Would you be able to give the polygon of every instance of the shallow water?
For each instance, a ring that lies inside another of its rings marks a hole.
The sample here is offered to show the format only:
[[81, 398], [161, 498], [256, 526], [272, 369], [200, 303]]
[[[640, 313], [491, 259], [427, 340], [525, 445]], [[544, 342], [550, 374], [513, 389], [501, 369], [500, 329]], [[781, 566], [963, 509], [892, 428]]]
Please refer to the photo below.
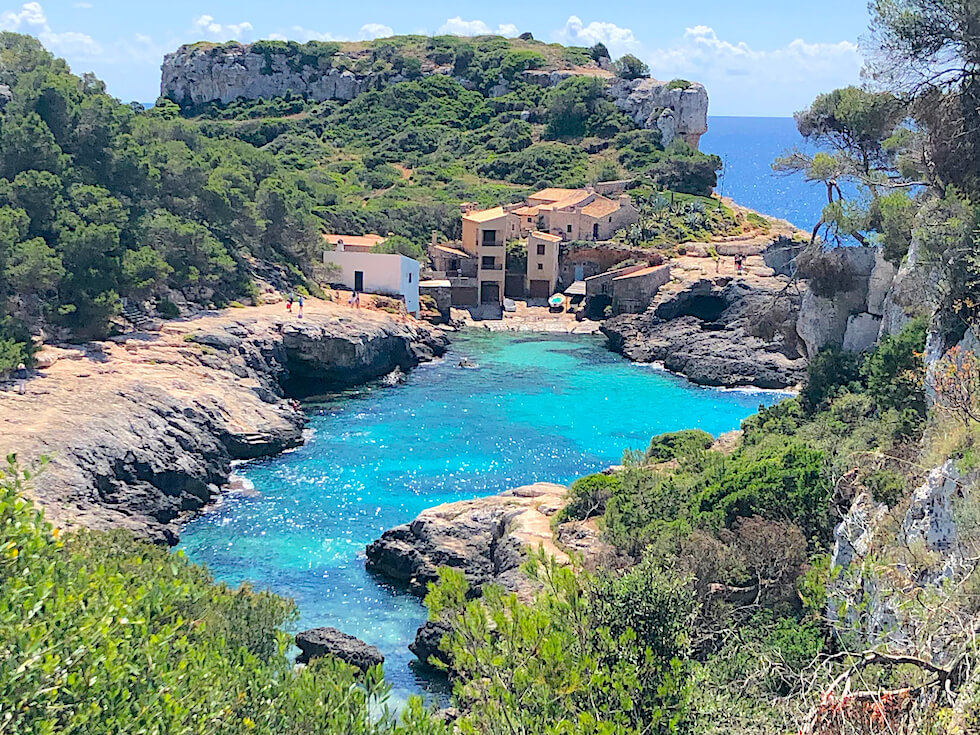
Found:
[[[301, 615], [297, 629], [332, 625], [379, 647], [386, 657], [385, 669], [396, 700], [421, 690], [438, 691], [440, 685], [415, 672], [407, 645], [426, 616], [421, 602], [364, 570], [364, 547], [390, 527], [408, 521], [425, 508], [441, 503], [489, 494], [534, 481], [566, 482], [619, 461], [626, 448], [644, 448], [653, 434], [684, 428], [701, 428], [715, 435], [736, 428], [746, 415], [783, 397], [771, 392], [703, 389], [653, 367], [632, 364], [604, 349], [601, 338], [470, 332], [457, 335], [446, 359], [416, 369], [404, 384], [393, 388], [368, 387], [308, 404], [311, 434], [305, 446], [274, 459], [250, 463], [239, 468], [258, 493], [230, 495], [215, 508], [184, 526], [181, 546], [192, 560], [205, 563], [218, 579], [234, 584], [244, 580], [297, 600]], [[464, 355], [479, 366], [475, 370], [456, 367]]]

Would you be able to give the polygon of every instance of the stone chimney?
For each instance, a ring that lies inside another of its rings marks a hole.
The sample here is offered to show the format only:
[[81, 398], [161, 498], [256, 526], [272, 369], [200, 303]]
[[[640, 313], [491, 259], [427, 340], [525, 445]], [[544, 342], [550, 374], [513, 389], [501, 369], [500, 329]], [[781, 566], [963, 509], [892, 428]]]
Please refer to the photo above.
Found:
[[618, 200], [620, 207], [624, 207], [631, 206], [632, 202], [631, 198], [628, 194], [624, 192], [619, 195]]
[[338, 239], [337, 241], [336, 250], [338, 252], [344, 252], [345, 248], [344, 243], [342, 239]]
[[438, 245], [438, 233], [434, 229], [431, 235], [431, 245], [434, 246]]

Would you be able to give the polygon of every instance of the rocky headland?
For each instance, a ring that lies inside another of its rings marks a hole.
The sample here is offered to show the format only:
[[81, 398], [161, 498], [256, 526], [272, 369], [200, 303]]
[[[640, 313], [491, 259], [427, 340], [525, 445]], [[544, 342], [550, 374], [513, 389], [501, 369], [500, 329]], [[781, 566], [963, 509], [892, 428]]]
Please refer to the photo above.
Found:
[[602, 331], [608, 339], [610, 348], [634, 361], [662, 363], [667, 369], [684, 375], [697, 384], [722, 387], [752, 386], [771, 390], [796, 386], [806, 374], [806, 361], [796, 329], [804, 288], [767, 266], [761, 255], [750, 255], [742, 275], [736, 275], [729, 258], [723, 264], [700, 258], [681, 257], [672, 263], [671, 281], [660, 289], [649, 308], [641, 314], [624, 314], [603, 322]]
[[286, 313], [282, 304], [236, 309], [165, 324], [159, 333], [143, 333], [80, 346], [46, 347], [38, 356], [38, 367], [21, 394], [12, 386], [0, 395], [0, 443], [27, 464], [47, 456], [42, 479], [30, 490], [50, 521], [59, 527], [122, 528], [157, 542], [176, 543], [179, 520], [215, 499], [229, 476], [233, 461], [271, 455], [302, 443], [305, 417], [290, 396], [360, 384], [398, 370], [405, 371], [444, 352], [448, 342], [442, 333], [412, 320], [398, 321], [383, 313], [351, 310], [328, 302], [308, 300], [304, 319]]
[[[336, 51], [313, 58], [304, 54], [300, 45], [293, 49], [262, 42], [256, 44], [199, 42], [185, 45], [163, 57], [160, 95], [187, 107], [216, 103], [226, 104], [239, 99], [251, 100], [281, 97], [288, 93], [318, 102], [327, 100], [350, 101], [366, 91], [412, 78], [394, 70], [376, 70], [369, 62], [372, 53], [361, 44], [334, 44]], [[676, 83], [647, 79], [624, 80], [616, 78], [605, 63], [590, 63], [582, 65], [561, 64], [553, 68], [529, 69], [520, 73], [520, 81], [550, 88], [573, 76], [588, 76], [606, 80], [608, 96], [638, 124], [649, 129], [659, 129], [666, 145], [679, 136], [695, 148], [707, 128], [708, 94], [701, 84], [688, 82]], [[422, 76], [439, 75], [452, 77], [465, 88], [476, 88], [471, 80], [457, 74], [452, 64], [440, 64], [422, 55], [418, 73]], [[488, 93], [495, 98], [512, 92], [510, 82], [502, 76]]]

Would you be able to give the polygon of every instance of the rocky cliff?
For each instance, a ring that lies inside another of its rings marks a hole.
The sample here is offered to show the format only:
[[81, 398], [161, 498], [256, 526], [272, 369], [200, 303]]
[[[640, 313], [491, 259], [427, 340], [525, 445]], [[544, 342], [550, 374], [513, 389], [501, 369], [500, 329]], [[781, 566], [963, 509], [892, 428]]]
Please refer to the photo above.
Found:
[[[160, 95], [185, 106], [196, 106], [213, 102], [228, 103], [238, 99], [274, 98], [290, 93], [315, 101], [333, 100], [349, 101], [368, 90], [410, 78], [386, 65], [376, 68], [369, 50], [357, 44], [333, 44], [332, 52], [314, 56], [304, 53], [299, 45], [293, 50], [274, 47], [267, 43], [243, 44], [233, 42], [225, 44], [200, 43], [185, 45], [163, 57]], [[546, 87], [554, 86], [572, 76], [592, 76], [607, 80], [610, 97], [642, 127], [661, 130], [665, 145], [679, 136], [696, 148], [701, 135], [707, 131], [708, 96], [703, 86], [697, 83], [680, 85], [648, 79], [617, 80], [605, 66], [590, 62], [585, 64], [560, 63], [559, 68], [531, 69], [519, 73], [522, 81]], [[453, 65], [438, 62], [424, 56], [419, 61], [419, 74], [452, 76], [465, 87], [473, 89], [475, 85], [470, 79], [456, 75]], [[502, 76], [488, 93], [493, 97], [509, 93], [511, 85]]]
[[651, 79], [616, 80], [610, 85], [610, 92], [616, 104], [639, 124], [646, 128], [660, 130], [665, 144], [669, 144], [677, 137], [684, 139], [691, 147], [697, 148], [701, 137], [707, 130], [708, 97], [706, 89], [696, 82], [683, 85]]
[[714, 274], [715, 264], [698, 266], [689, 258], [678, 259], [672, 271], [676, 279], [660, 290], [647, 310], [641, 314], [626, 314], [607, 320], [602, 327], [612, 349], [637, 362], [661, 362], [669, 370], [680, 373], [701, 385], [732, 387], [786, 388], [797, 385], [805, 377], [806, 363], [795, 331], [802, 297], [799, 290], [788, 288], [791, 280], [768, 269], [759, 256], [750, 256], [743, 276]]
[[445, 351], [445, 336], [415, 322], [401, 323], [379, 312], [353, 312], [330, 303], [309, 301], [304, 320], [286, 315], [282, 305], [244, 309], [166, 325], [163, 333], [69, 348], [48, 348], [39, 355], [40, 370], [28, 381], [24, 396], [12, 390], [0, 394], [0, 446], [28, 462], [47, 455], [50, 460], [32, 491], [51, 521], [62, 527], [79, 525], [97, 529], [124, 528], [155, 541], [175, 543], [179, 519], [212, 501], [228, 478], [232, 460], [270, 455], [301, 443], [304, 416], [287, 396], [294, 390], [328, 389], [365, 382], [396, 369], [406, 370]]

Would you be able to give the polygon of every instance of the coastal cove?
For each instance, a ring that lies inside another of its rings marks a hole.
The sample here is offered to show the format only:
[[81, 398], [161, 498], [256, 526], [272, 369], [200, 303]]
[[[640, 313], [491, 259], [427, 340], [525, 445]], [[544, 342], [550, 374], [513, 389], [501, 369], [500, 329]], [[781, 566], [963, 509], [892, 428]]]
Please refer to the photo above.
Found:
[[[181, 529], [181, 547], [192, 561], [204, 563], [218, 579], [233, 585], [243, 581], [294, 599], [301, 613], [295, 629], [331, 625], [377, 646], [386, 657], [385, 670], [396, 700], [430, 686], [431, 682], [410, 665], [414, 658], [407, 648], [426, 612], [417, 598], [364, 570], [364, 547], [389, 528], [411, 520], [424, 509], [443, 503], [489, 495], [535, 481], [564, 483], [619, 462], [625, 449], [644, 448], [655, 433], [697, 427], [716, 435], [731, 430], [761, 405], [770, 405], [785, 395], [777, 392], [701, 388], [653, 366], [634, 364], [606, 350], [602, 338], [465, 330], [455, 335], [446, 357], [411, 371], [404, 383], [391, 387], [374, 384], [306, 402], [309, 419], [306, 444], [274, 458], [252, 462], [237, 468], [254, 490], [234, 491]], [[478, 365], [473, 370], [457, 367], [463, 357]]]

